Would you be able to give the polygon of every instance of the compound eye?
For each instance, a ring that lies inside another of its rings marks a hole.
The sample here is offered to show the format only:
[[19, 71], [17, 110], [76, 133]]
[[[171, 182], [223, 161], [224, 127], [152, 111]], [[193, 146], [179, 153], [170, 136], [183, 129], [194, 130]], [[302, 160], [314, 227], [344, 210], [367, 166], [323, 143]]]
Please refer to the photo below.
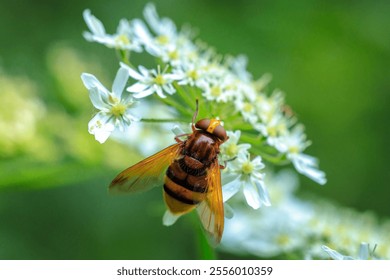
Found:
[[199, 120], [197, 123], [196, 121], [195, 127], [203, 130], [207, 130], [208, 126], [209, 128], [210, 123], [210, 119], [203, 119]]
[[225, 142], [227, 139], [227, 135], [226, 131], [223, 126], [219, 125], [214, 129], [214, 130], [213, 134], [218, 137], [221, 141]]

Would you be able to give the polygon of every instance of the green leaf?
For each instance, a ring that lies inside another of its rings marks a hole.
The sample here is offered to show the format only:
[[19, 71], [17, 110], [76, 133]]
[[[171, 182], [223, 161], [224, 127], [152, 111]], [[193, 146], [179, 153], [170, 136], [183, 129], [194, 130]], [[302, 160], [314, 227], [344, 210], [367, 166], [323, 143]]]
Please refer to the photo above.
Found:
[[101, 168], [94, 166], [89, 166], [73, 161], [62, 163], [43, 163], [24, 158], [22, 159], [14, 159], [0, 162], [0, 168], [1, 172], [0, 181], [0, 190], [14, 189], [23, 190], [28, 190], [45, 188], [49, 188], [68, 185], [76, 182], [80, 182], [102, 174]]

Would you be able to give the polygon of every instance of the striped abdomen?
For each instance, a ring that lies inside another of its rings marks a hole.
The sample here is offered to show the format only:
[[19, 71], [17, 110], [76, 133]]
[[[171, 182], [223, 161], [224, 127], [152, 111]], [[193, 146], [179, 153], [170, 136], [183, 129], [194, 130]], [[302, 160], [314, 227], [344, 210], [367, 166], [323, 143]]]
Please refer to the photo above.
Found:
[[198, 161], [187, 156], [183, 156], [183, 157], [174, 161], [167, 170], [164, 185], [164, 197], [167, 205], [172, 213], [185, 213], [191, 210], [199, 203], [204, 200], [207, 190], [207, 172], [203, 164], [197, 162], [201, 168], [195, 169], [189, 166], [188, 162]]
[[175, 214], [183, 214], [190, 211], [206, 198], [207, 192], [207, 172], [210, 165], [216, 158], [218, 151], [218, 146], [214, 139], [205, 133], [196, 131], [197, 132], [193, 134], [184, 142], [182, 155], [171, 164], [167, 170], [166, 173], [164, 185], [164, 198], [167, 205], [171, 212]]

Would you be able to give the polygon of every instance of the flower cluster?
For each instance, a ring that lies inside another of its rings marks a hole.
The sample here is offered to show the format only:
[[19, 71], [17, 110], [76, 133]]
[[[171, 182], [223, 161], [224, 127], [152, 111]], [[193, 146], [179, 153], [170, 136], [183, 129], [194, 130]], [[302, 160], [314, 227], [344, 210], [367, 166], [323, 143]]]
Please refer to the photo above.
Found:
[[0, 132], [2, 136], [0, 139], [0, 158], [8, 158], [22, 152], [30, 154], [34, 154], [39, 145], [44, 140], [39, 135], [38, 130], [38, 126], [41, 120], [45, 117], [47, 109], [45, 105], [39, 99], [36, 94], [37, 91], [36, 86], [32, 81], [25, 77], [13, 77], [5, 74], [0, 67], [0, 90], [2, 94], [3, 100], [0, 104]]
[[222, 250], [232, 253], [256, 256], [262, 258], [316, 259], [335, 259], [339, 260], [358, 259], [390, 259], [390, 253], [389, 220], [379, 223], [372, 213], [360, 213], [353, 210], [336, 206], [328, 201], [314, 197], [309, 201], [304, 201], [295, 194], [298, 186], [298, 177], [289, 170], [283, 170], [278, 173], [266, 173], [265, 182], [273, 202], [272, 207], [249, 211], [246, 207], [242, 207], [243, 198], [237, 197], [230, 204], [234, 209], [234, 216], [230, 219], [226, 219], [224, 235], [222, 239]]
[[[144, 10], [144, 19], [121, 20], [115, 34], [107, 34], [103, 25], [89, 10], [84, 11], [84, 18], [90, 31], [83, 34], [86, 39], [116, 49], [121, 59], [120, 66], [110, 92], [93, 75], [84, 73], [81, 78], [89, 91], [92, 103], [98, 111], [89, 124], [89, 131], [102, 144], [116, 131], [124, 132], [131, 129], [133, 122], [158, 122], [158, 119], [151, 119], [147, 109], [136, 116], [133, 109], [137, 102], [140, 106], [155, 106], [156, 102], [171, 107], [171, 119], [173, 123], [188, 123], [195, 109], [195, 100], [199, 100], [199, 116], [218, 118], [222, 120], [230, 138], [221, 146], [220, 163], [227, 163], [222, 175], [224, 201], [229, 200], [241, 191], [248, 205], [255, 209], [272, 204], [264, 179], [266, 167], [270, 164], [285, 164], [291, 162], [297, 171], [320, 184], [326, 184], [325, 174], [318, 169], [317, 159], [304, 153], [310, 142], [306, 138], [303, 128], [285, 102], [283, 93], [277, 90], [268, 95], [265, 90], [270, 80], [270, 75], [264, 75], [258, 79], [254, 79], [247, 69], [247, 59], [243, 54], [236, 57], [220, 55], [211, 48], [194, 40], [193, 32], [189, 28], [178, 29], [171, 19], [159, 17], [153, 4], [147, 4]], [[155, 58], [156, 67], [148, 68], [142, 65], [135, 66], [130, 58], [137, 53], [143, 53]], [[166, 118], [160, 122], [167, 122]]]

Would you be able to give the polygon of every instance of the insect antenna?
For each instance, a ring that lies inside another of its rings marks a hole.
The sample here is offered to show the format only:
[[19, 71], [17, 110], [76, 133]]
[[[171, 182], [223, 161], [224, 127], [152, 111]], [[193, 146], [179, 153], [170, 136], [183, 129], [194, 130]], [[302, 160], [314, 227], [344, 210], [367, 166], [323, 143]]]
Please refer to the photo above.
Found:
[[197, 117], [198, 113], [198, 106], [199, 108], [198, 103], [198, 99], [196, 99], [196, 108], [194, 114], [192, 118], [192, 128], [193, 132], [195, 129], [195, 121]]

